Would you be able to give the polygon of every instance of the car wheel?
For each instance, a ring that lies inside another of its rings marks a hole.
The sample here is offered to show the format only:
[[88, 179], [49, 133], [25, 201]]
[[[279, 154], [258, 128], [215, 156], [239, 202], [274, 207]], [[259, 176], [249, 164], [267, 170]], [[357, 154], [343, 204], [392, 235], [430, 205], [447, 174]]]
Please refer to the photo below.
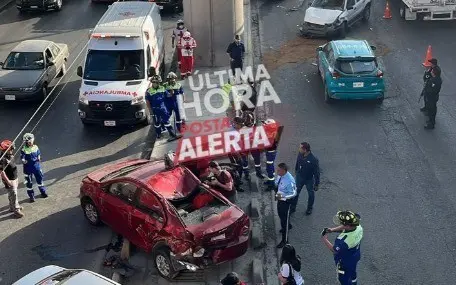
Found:
[[62, 8], [63, 4], [62, 1], [64, 0], [57, 0], [56, 5], [56, 11], [60, 11]]
[[329, 104], [333, 103], [334, 100], [329, 96], [329, 92], [327, 88], [325, 86], [325, 91], [324, 96], [325, 102]]
[[406, 5], [402, 3], [401, 6], [400, 11], [399, 9], [400, 13], [400, 17], [403, 19], [405, 19], [406, 9]]
[[173, 266], [170, 256], [170, 252], [168, 249], [164, 248], [159, 248], [161, 249], [157, 249], [154, 253], [154, 260], [155, 266], [159, 274], [164, 278], [170, 280], [177, 276], [177, 274], [180, 272], [176, 272]]
[[363, 13], [363, 20], [364, 22], [368, 22], [370, 17], [370, 5], [367, 5], [364, 10]]
[[39, 100], [42, 101], [44, 101], [48, 95], [47, 85], [43, 85], [40, 98]]
[[63, 77], [66, 73], [67, 71], [65, 63], [62, 65], [62, 66], [61, 70], [59, 74], [59, 77]]
[[384, 100], [384, 96], [380, 97], [382, 98], [377, 98], [376, 101], [377, 104], [381, 105], [382, 104]]
[[92, 200], [88, 199], [84, 199], [81, 203], [84, 213], [85, 218], [88, 220], [91, 225], [97, 226], [101, 225], [101, 222], [98, 210], [97, 209]]

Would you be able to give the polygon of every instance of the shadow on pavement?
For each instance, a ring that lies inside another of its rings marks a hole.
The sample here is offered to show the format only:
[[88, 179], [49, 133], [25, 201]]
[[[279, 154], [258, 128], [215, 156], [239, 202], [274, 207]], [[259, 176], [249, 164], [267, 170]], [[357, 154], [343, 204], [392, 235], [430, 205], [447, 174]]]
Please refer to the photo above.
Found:
[[[11, 235], [0, 243], [0, 265], [1, 263], [0, 275], [3, 280], [3, 284], [11, 284], [18, 279], [32, 271], [44, 266], [52, 264], [68, 268], [83, 268], [95, 271], [99, 271], [97, 267], [101, 261], [99, 254], [103, 254], [103, 252], [88, 253], [84, 251], [101, 246], [109, 242], [111, 231], [106, 227], [97, 228], [90, 226], [84, 217], [81, 208], [77, 206], [48, 216], [30, 225], [23, 228]], [[25, 212], [26, 216], [33, 213]]]

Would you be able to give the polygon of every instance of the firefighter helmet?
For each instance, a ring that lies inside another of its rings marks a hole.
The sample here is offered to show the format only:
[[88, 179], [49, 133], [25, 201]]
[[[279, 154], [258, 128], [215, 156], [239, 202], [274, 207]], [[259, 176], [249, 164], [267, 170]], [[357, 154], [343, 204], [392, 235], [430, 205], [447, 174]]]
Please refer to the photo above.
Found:
[[152, 75], [151, 82], [154, 83], [161, 83], [162, 81], [161, 76], [159, 75], [154, 75], [153, 77]]
[[167, 76], [167, 79], [176, 79], [179, 77], [173, 72], [169, 72]]
[[30, 142], [34, 140], [34, 135], [31, 133], [26, 133], [25, 135], [24, 133], [23, 140], [25, 142]]
[[253, 113], [250, 111], [244, 111], [242, 115], [245, 126], [250, 127], [252, 127], [255, 123], [255, 119]]
[[333, 218], [333, 222], [337, 225], [357, 226], [359, 225], [360, 221], [360, 215], [356, 214], [355, 213], [351, 211], [346, 210], [344, 211], [338, 211], [336, 215]]
[[190, 38], [191, 37], [191, 33], [187, 31], [183, 33], [183, 38]]
[[14, 145], [12, 141], [8, 140], [3, 140], [0, 144], [0, 150], [2, 151], [6, 151], [10, 149], [14, 149]]
[[238, 116], [233, 119], [234, 124], [242, 125], [243, 127], [244, 123], [244, 118]]

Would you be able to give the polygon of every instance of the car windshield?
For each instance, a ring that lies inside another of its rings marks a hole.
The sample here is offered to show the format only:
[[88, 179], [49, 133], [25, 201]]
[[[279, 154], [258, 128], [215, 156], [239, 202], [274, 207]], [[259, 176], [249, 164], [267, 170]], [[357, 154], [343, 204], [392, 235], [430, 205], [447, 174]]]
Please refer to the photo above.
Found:
[[359, 74], [370, 73], [374, 72], [377, 68], [377, 64], [375, 60], [354, 60], [346, 61], [348, 60], [344, 60], [342, 61], [338, 61], [338, 68], [342, 73], [349, 74]]
[[342, 11], [344, 7], [344, 0], [314, 0], [312, 3], [311, 7], [324, 9], [335, 10], [340, 10]]
[[141, 50], [89, 50], [87, 56], [84, 73], [84, 79], [100, 81], [122, 81], [144, 79], [145, 75], [144, 60], [143, 56], [145, 51]]
[[35, 70], [44, 69], [44, 58], [43, 53], [39, 52], [12, 52], [8, 55], [2, 69], [13, 70]]

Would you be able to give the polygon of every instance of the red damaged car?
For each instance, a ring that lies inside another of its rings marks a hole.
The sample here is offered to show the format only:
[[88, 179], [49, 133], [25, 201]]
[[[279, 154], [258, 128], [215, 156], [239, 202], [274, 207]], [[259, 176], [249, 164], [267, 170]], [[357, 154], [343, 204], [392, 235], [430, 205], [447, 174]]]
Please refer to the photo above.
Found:
[[[87, 175], [81, 182], [81, 206], [88, 221], [94, 225], [106, 224], [133, 244], [152, 254], [158, 273], [168, 279], [172, 279], [182, 270], [188, 269], [194, 270], [232, 260], [243, 255], [248, 250], [250, 231], [250, 221], [248, 216], [239, 208], [216, 191], [205, 186], [186, 167], [182, 166], [166, 169], [164, 161], [153, 162], [137, 159], [122, 162], [108, 166]], [[200, 198], [211, 196], [204, 204]]]

